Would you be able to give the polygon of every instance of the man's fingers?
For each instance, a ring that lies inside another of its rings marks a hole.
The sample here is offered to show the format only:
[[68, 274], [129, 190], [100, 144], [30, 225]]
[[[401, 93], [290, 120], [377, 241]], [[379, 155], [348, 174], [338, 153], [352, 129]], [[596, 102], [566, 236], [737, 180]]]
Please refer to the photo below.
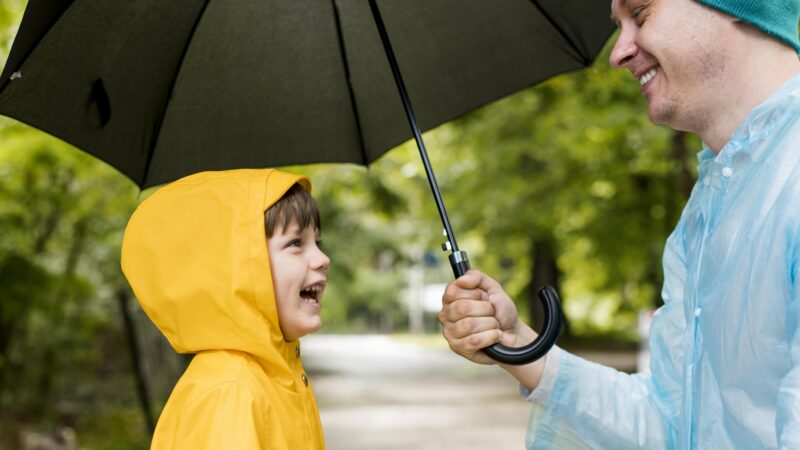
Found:
[[460, 287], [466, 289], [473, 289], [477, 288], [480, 284], [483, 273], [479, 271], [474, 269], [470, 269], [463, 275], [455, 280], [453, 284], [457, 284]]
[[465, 274], [471, 277], [469, 280], [471, 286], [486, 292], [490, 295], [503, 291], [502, 286], [495, 280], [481, 271], [474, 269], [472, 269]]
[[462, 276], [448, 284], [442, 298], [442, 309], [437, 317], [443, 326], [443, 335], [453, 351], [472, 361], [483, 364], [492, 364], [497, 363], [479, 350], [497, 343], [504, 337], [507, 342], [516, 342], [515, 325], [518, 319], [514, 304], [497, 281], [477, 270], [472, 269]]
[[445, 329], [445, 336], [452, 350], [461, 355], [469, 358], [475, 353], [484, 348], [499, 342], [502, 334], [499, 329], [488, 330], [466, 336], [462, 338], [457, 338], [452, 336], [447, 333], [447, 329]]
[[440, 321], [444, 326], [448, 322], [456, 322], [468, 317], [488, 317], [493, 319], [494, 315], [494, 308], [488, 301], [476, 300], [459, 300], [444, 306], [440, 313]]
[[459, 300], [484, 300], [488, 299], [488, 295], [481, 290], [469, 288], [464, 288], [455, 282], [451, 282], [447, 286], [442, 298], [443, 305], [447, 305]]
[[451, 336], [457, 339], [460, 339], [470, 335], [479, 333], [490, 330], [498, 330], [500, 329], [498, 321], [492, 317], [468, 317], [448, 325], [451, 329]]

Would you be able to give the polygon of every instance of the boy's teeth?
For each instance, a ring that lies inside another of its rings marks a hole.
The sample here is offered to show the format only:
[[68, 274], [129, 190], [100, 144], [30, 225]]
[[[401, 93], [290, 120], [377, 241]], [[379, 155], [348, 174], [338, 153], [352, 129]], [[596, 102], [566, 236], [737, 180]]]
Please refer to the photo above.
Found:
[[322, 286], [317, 285], [313, 285], [306, 288], [302, 289], [300, 293], [301, 297], [306, 301], [314, 303], [319, 303], [318, 297], [322, 290]]

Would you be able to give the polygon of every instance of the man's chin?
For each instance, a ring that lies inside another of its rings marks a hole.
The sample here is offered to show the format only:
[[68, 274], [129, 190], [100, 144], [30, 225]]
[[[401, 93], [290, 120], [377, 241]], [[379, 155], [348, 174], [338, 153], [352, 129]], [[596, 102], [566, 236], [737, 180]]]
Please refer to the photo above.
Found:
[[668, 106], [660, 105], [651, 103], [648, 107], [648, 118], [653, 124], [673, 127], [675, 121], [676, 113], [675, 109]]

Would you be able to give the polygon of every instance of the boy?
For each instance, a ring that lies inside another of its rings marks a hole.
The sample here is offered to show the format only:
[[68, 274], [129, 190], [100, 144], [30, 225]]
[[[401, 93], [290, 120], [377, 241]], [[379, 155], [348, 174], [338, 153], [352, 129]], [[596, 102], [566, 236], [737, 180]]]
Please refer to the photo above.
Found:
[[122, 269], [144, 310], [178, 352], [196, 354], [173, 391], [161, 415], [152, 442], [151, 449], [324, 449], [323, 436], [314, 395], [301, 362], [298, 338], [320, 329], [320, 304], [327, 279], [328, 258], [319, 248], [320, 219], [307, 178], [270, 169], [244, 169], [219, 172], [205, 172], [185, 177], [157, 191], [136, 209], [126, 229], [122, 249]]

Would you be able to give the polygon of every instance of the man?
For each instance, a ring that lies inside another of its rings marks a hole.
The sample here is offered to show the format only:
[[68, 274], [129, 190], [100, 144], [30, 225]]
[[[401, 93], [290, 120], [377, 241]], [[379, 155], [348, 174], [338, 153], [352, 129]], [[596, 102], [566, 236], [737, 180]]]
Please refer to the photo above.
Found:
[[[612, 17], [621, 29], [609, 60], [614, 67], [628, 69], [642, 86], [651, 121], [700, 135], [705, 147], [699, 155], [699, 179], [664, 252], [663, 306], [656, 312], [651, 329], [651, 375], [628, 375], [581, 359], [556, 347], [544, 358], [525, 366], [502, 366], [521, 382], [523, 395], [535, 404], [526, 444], [531, 448], [743, 448], [800, 448], [800, 142], [800, 70], [798, 32], [800, 0], [612, 0]], [[479, 350], [496, 342], [517, 347], [531, 341], [537, 334], [519, 320], [512, 302], [497, 282], [475, 270], [447, 286], [439, 319], [452, 350], [473, 361], [487, 364], [493, 362]]]

